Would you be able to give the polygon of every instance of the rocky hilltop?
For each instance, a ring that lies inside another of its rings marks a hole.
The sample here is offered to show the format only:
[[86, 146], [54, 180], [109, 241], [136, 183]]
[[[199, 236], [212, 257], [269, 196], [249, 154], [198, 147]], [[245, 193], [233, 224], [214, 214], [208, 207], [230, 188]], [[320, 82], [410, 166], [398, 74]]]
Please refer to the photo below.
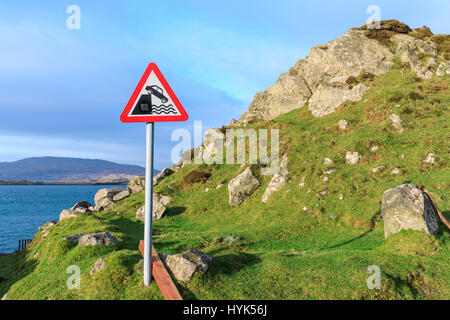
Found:
[[[316, 117], [322, 117], [332, 113], [345, 101], [360, 101], [368, 88], [365, 84], [359, 83], [361, 79], [368, 78], [386, 73], [393, 67], [395, 58], [409, 65], [410, 69], [421, 78], [430, 79], [435, 73], [440, 76], [448, 75], [450, 71], [448, 44], [449, 40], [443, 35], [432, 35], [431, 31], [426, 27], [411, 30], [409, 26], [395, 20], [381, 21], [381, 30], [368, 30], [365, 25], [359, 28], [352, 28], [343, 36], [326, 44], [317, 46], [311, 49], [308, 57], [299, 60], [285, 73], [281, 74], [276, 83], [262, 92], [257, 92], [248, 110], [242, 114], [240, 119], [231, 121], [231, 125], [245, 125], [258, 120], [271, 120], [283, 114], [305, 106]], [[440, 52], [437, 47], [442, 46], [442, 42], [447, 44]]]

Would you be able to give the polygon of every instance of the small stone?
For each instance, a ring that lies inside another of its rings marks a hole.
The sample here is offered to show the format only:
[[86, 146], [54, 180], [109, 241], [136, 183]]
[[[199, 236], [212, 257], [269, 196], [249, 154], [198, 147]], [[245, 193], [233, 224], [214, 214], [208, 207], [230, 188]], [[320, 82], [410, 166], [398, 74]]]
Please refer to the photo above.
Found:
[[303, 207], [302, 210], [306, 212], [308, 209], [307, 207]]
[[401, 133], [404, 131], [403, 126], [403, 122], [399, 115], [393, 114], [392, 113], [389, 117], [389, 119], [392, 123], [394, 129]]
[[372, 172], [377, 173], [382, 171], [387, 167], [385, 166], [378, 166], [372, 169]]
[[323, 190], [325, 191], [320, 192], [320, 195], [324, 197], [327, 196], [327, 192], [328, 194], [327, 190]]
[[357, 152], [352, 152], [348, 151], [346, 154], [346, 160], [347, 164], [349, 164], [353, 165], [358, 163], [360, 159], [360, 154]]
[[324, 177], [323, 180], [323, 182], [326, 182], [330, 179], [328, 177]]
[[206, 188], [204, 192], [209, 192], [209, 188]]
[[91, 276], [96, 274], [98, 272], [106, 268], [106, 263], [104, 262], [104, 258], [99, 258], [94, 264], [93, 268], [91, 269], [90, 274]]
[[301, 182], [299, 185], [300, 187], [304, 187], [305, 186], [305, 182], [304, 181], [306, 177], [304, 175]]
[[143, 274], [144, 266], [144, 259], [142, 259], [138, 262], [137, 267], [137, 273], [139, 274]]
[[220, 184], [218, 185], [217, 185], [216, 189], [218, 189], [222, 187], [223, 185], [224, 184]]
[[324, 158], [323, 165], [329, 165], [333, 164], [333, 161], [329, 158]]
[[331, 169], [326, 171], [325, 172], [326, 175], [330, 175], [334, 173], [336, 170], [335, 169]]
[[375, 152], [379, 150], [379, 146], [375, 145], [376, 146], [372, 146], [370, 149], [371, 152]]
[[33, 258], [36, 259], [39, 257], [39, 252], [37, 252], [34, 256], [33, 254]]
[[348, 127], [349, 129], [350, 123], [348, 121], [344, 120], [340, 120], [338, 124], [340, 129], [343, 130], [347, 129]]
[[447, 66], [446, 63], [442, 62], [441, 62], [438, 67], [436, 71], [436, 75], [441, 77], [445, 75], [446, 73]]
[[423, 162], [433, 164], [435, 163], [435, 155], [433, 153], [429, 153], [426, 158]]
[[399, 168], [394, 168], [391, 172], [392, 175], [398, 175], [401, 171], [401, 169]]
[[338, 196], [339, 200], [343, 200], [344, 197], [343, 194], [339, 194]]
[[7, 292], [2, 298], [1, 300], [7, 300]]

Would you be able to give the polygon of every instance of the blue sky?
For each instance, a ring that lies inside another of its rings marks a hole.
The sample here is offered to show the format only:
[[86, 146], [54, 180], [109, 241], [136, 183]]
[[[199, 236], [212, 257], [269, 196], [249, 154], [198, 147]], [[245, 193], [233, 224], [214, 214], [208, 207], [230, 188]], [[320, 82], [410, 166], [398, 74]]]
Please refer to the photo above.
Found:
[[[14, 161], [25, 157], [49, 155], [104, 159], [124, 163], [143, 165], [145, 161], [145, 124], [124, 124], [119, 121], [120, 114], [149, 62], [156, 62], [189, 114], [189, 121], [182, 123], [163, 123], [155, 125], [155, 168], [161, 169], [171, 164], [170, 158], [171, 148], [177, 144], [169, 139], [172, 131], [178, 127], [193, 131], [193, 120], [202, 120], [204, 128], [222, 126], [247, 109], [256, 91], [263, 90], [275, 82], [279, 75], [308, 53], [311, 47], [334, 39], [345, 33], [348, 28], [363, 25], [369, 16], [366, 12], [368, 6], [374, 4], [380, 6], [382, 19], [396, 18], [414, 27], [429, 26], [434, 33], [449, 33], [450, 2], [446, 1], [294, 1], [129, 1], [4, 1], [0, 2], [0, 161]], [[74, 4], [81, 8], [81, 30], [66, 29], [67, 7]]]

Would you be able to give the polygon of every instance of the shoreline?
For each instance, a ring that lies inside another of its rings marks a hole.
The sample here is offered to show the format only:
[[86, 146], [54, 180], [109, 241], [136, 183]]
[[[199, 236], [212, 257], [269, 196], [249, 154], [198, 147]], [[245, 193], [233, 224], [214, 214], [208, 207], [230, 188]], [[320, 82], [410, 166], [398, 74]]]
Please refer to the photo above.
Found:
[[112, 182], [91, 182], [93, 183], [85, 182], [14, 182], [10, 182], [0, 181], [0, 186], [4, 185], [8, 186], [13, 185], [70, 185], [101, 185], [124, 185], [128, 184], [129, 181]]

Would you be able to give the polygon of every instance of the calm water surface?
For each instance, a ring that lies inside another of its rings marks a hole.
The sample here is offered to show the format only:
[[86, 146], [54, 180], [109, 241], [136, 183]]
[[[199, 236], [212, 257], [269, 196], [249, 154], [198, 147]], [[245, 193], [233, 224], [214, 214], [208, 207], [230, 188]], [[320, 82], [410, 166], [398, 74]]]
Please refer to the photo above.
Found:
[[96, 185], [84, 185], [68, 186], [48, 185], [33, 185], [29, 186], [15, 185], [10, 186], [0, 185], [0, 253], [8, 253], [18, 249], [18, 240], [32, 238], [37, 231], [39, 226], [48, 221], [53, 220], [58, 220], [60, 212], [64, 209], [68, 209], [78, 202], [83, 200], [94, 204], [94, 198], [95, 194], [99, 189], [118, 186]]

